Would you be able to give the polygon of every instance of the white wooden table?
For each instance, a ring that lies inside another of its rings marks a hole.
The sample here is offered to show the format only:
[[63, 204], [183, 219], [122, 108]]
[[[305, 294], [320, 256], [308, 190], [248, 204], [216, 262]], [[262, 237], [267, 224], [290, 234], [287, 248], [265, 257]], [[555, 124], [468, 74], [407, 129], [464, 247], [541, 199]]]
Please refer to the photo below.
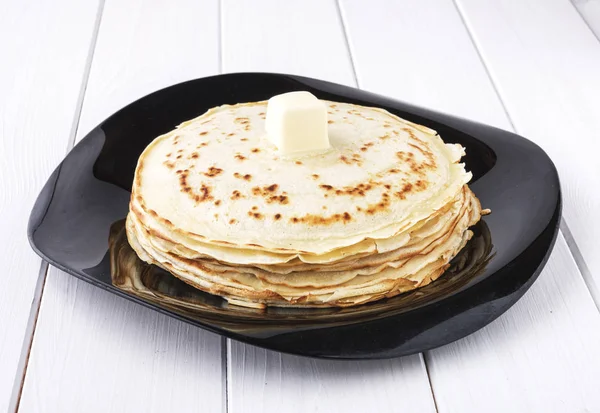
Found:
[[[43, 412], [335, 412], [339, 411], [416, 412], [600, 412], [600, 143], [600, 0], [306, 0], [302, 1], [184, 0], [170, 2], [155, 0], [0, 0], [0, 262], [3, 270], [0, 291], [0, 411]], [[270, 71], [306, 75], [354, 86], [518, 132], [544, 147], [559, 168], [565, 204], [560, 234], [548, 264], [530, 291], [507, 313], [477, 333], [439, 349], [399, 359], [368, 362], [319, 361], [267, 351], [216, 336], [104, 292], [43, 263], [29, 247], [26, 237], [26, 222], [34, 199], [47, 177], [70, 148], [100, 121], [129, 102], [160, 88], [192, 78], [237, 71]]]

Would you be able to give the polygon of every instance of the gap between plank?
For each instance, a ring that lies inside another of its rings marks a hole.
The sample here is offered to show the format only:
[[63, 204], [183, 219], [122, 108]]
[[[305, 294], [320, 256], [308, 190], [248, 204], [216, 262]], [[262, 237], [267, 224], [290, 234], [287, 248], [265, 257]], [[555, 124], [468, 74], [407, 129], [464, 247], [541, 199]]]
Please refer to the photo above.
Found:
[[227, 337], [221, 335], [221, 362], [223, 382], [222, 385], [222, 413], [228, 413], [229, 409], [228, 402], [228, 385], [229, 381], [228, 376], [229, 372], [228, 365], [228, 356], [230, 341]]
[[[34, 298], [31, 305], [29, 318], [25, 333], [24, 339], [18, 366], [13, 385], [13, 390], [9, 404], [9, 412], [13, 411], [18, 412], [21, 397], [27, 371], [30, 353], [32, 348], [44, 290], [48, 272], [49, 266], [47, 262], [42, 260], [34, 294]], [[98, 36], [104, 8], [105, 0], [100, 0], [98, 6], [92, 37], [85, 64], [80, 92], [77, 100], [70, 133], [66, 149], [67, 154], [74, 145], [77, 133], [86, 90]]]
[[429, 370], [428, 352], [424, 352], [426, 353], [420, 353], [419, 356], [421, 359], [424, 365], [427, 374], [428, 382], [430, 387], [431, 395], [433, 400], [434, 406], [436, 412], [439, 412], [437, 401], [435, 394], [434, 388], [431, 380], [431, 376]]
[[[572, 257], [597, 309], [600, 311], [600, 294], [594, 284], [591, 274], [583, 256], [582, 255], [576, 241], [571, 233], [564, 217], [561, 217], [560, 231], [564, 237]], [[494, 76], [487, 64], [481, 52], [480, 47], [471, 29], [459, 4], [459, 0], [453, 0], [456, 9], [465, 27], [473, 45], [499, 99], [502, 107], [514, 132], [518, 132], [510, 115], [502, 93]], [[577, 8], [570, 2], [570, 3], [577, 11]], [[591, 29], [586, 21], [587, 28]]]
[[[577, 5], [578, 1], [576, 0], [571, 0], [571, 3], [582, 20], [583, 22], [590, 31], [595, 38], [600, 42], [600, 38], [593, 29], [588, 21], [582, 12]], [[578, 2], [581, 3], [585, 3], [583, 2]]]
[[576, 264], [581, 274], [591, 296], [599, 312], [600, 312], [600, 293], [594, 282], [590, 271], [586, 263], [564, 218], [560, 221], [560, 229]]
[[335, 3], [339, 20], [342, 30], [346, 47], [347, 52], [350, 60], [353, 77], [357, 88], [361, 88], [360, 87], [357, 74], [356, 66], [354, 63], [354, 59], [351, 48], [350, 44], [349, 37], [345, 22], [343, 17], [342, 10], [340, 3], [340, 0], [335, 0]]
[[13, 388], [9, 404], [8, 412], [17, 412], [18, 410], [22, 391], [27, 369], [31, 348], [34, 336], [40, 309], [41, 298], [43, 294], [46, 278], [46, 274], [49, 266], [47, 262], [42, 260], [34, 292], [34, 296], [31, 304], [29, 317], [25, 332], [20, 356], [13, 384]]

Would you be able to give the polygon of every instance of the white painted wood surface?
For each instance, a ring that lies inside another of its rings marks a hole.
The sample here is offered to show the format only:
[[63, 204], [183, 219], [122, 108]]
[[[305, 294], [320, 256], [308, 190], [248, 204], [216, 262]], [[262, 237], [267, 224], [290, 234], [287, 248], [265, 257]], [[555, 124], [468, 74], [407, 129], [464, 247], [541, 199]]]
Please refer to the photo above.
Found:
[[[174, 411], [181, 412], [203, 411], [219, 412], [224, 402], [224, 377], [221, 338], [104, 292], [53, 268], [47, 279], [21, 401], [21, 411], [90, 412], [94, 411], [153, 412]], [[218, 73], [218, 2], [189, 2], [168, 3], [137, 0], [106, 0], [83, 106], [77, 138], [81, 138], [93, 127], [119, 108], [156, 89], [192, 78]]]
[[19, 410], [25, 412], [196, 412], [200, 406], [208, 412], [220, 412], [223, 400], [222, 384], [221, 339], [217, 336], [135, 304], [83, 282], [79, 282], [69, 275], [53, 268], [49, 273]]
[[[29, 345], [29, 337], [25, 334], [32, 332], [27, 327], [39, 273], [41, 261], [29, 247], [26, 230], [30, 208], [47, 177], [64, 156], [70, 135], [82, 84], [98, 6], [96, 1], [84, 2], [61, 0], [50, 3], [10, 2], [2, 4], [0, 14], [0, 154], [0, 244], [2, 272], [2, 286], [0, 290], [0, 412], [8, 409], [15, 378], [18, 390], [26, 355], [21, 352], [24, 344]], [[36, 311], [33, 307], [31, 328]]]
[[427, 374], [421, 357], [407, 357], [390, 360], [362, 361], [353, 361], [317, 360], [283, 354], [245, 345], [235, 344], [229, 348], [228, 361], [230, 373], [228, 381], [229, 412], [273, 412], [300, 413], [321, 411], [326, 412], [347, 412], [362, 411], [385, 412], [417, 412], [422, 413], [435, 412], [435, 407], [430, 388], [422, 383], [427, 383]]
[[[585, 330], [584, 325], [598, 326], [600, 316], [562, 237], [558, 241], [549, 265], [525, 297], [493, 325], [453, 345], [426, 354], [439, 412], [479, 411], [485, 405], [485, 411], [560, 411], [561, 402], [584, 408], [594, 411], [600, 407], [600, 395], [596, 394], [600, 368], [600, 357], [590, 360], [589, 353], [581, 350], [600, 346], [599, 329]], [[359, 83], [371, 90], [511, 130], [510, 123], [458, 11], [451, 1], [439, 0], [411, 0], [393, 5], [385, 1], [371, 1], [367, 12], [360, 1], [343, 0], [341, 9], [350, 35], [350, 43]], [[375, 64], [375, 58], [382, 55], [381, 50], [374, 50], [373, 44], [384, 44], [389, 37], [395, 39], [399, 49], [406, 50], [412, 61], [420, 62], [425, 68], [419, 73], [397, 54], [384, 56]], [[490, 344], [509, 333], [518, 337], [518, 352], [508, 344], [499, 348], [504, 357], [490, 357]], [[563, 297], [552, 290], [552, 286], [569, 286]], [[552, 374], [542, 367], [549, 362], [549, 355], [562, 361], [552, 361]], [[529, 382], [529, 391], [516, 391], [523, 380]], [[462, 360], [478, 360], [470, 364], [471, 370], [461, 368]], [[390, 29], [374, 31], [369, 29], [377, 22]], [[431, 26], [418, 24], [428, 15]], [[537, 366], [528, 370], [527, 375], [523, 375], [523, 366]], [[523, 329], [535, 330], [537, 334], [522, 333]], [[564, 305], [564, 300], [575, 302], [579, 305]], [[544, 401], [538, 400], [541, 395], [533, 389], [543, 392]], [[548, 409], [527, 409], [530, 405]], [[561, 387], [563, 392], [552, 392]], [[381, 66], [388, 75], [383, 76]], [[515, 400], [507, 398], [512, 393]], [[445, 398], [440, 402], [438, 394]], [[468, 381], [470, 388], [463, 387]]]
[[222, 55], [224, 72], [263, 71], [286, 73], [308, 76], [348, 85], [354, 85], [352, 67], [339, 17], [335, 0], [308, 0], [293, 5], [288, 2], [277, 0], [263, 0], [252, 2], [240, 0], [222, 0]]
[[495, 84], [517, 131], [540, 145], [551, 157], [559, 170], [564, 202], [563, 216], [591, 273], [589, 282], [593, 295], [600, 301], [600, 255], [598, 251], [598, 235], [600, 231], [600, 193], [597, 189], [600, 175], [600, 164], [596, 155], [600, 150], [600, 44], [569, 0], [533, 0], [516, 2], [511, 0], [458, 0], [458, 4]]
[[[576, 257], [595, 295], [600, 278], [600, 258], [593, 254], [595, 235], [600, 234], [597, 191], [592, 191], [599, 164], [589, 162], [599, 131], [600, 44], [590, 29], [597, 27], [596, 0], [530, 0], [523, 2], [480, 0], [450, 0], [373, 0], [368, 5], [358, 0], [288, 2], [261, 0], [251, 3], [238, 0], [187, 1], [170, 4], [156, 0], [106, 0], [88, 83], [85, 77], [98, 3], [62, 0], [48, 5], [39, 0], [26, 5], [14, 1], [0, 13], [0, 44], [11, 65], [0, 65], [0, 177], [15, 177], [0, 180], [0, 246], [8, 263], [8, 287], [0, 289], [0, 411], [6, 411], [19, 361], [40, 263], [29, 249], [24, 236], [29, 204], [77, 131], [77, 140], [117, 109], [148, 93], [171, 84], [224, 71], [274, 71], [295, 73], [355, 86], [355, 75], [362, 88], [508, 129], [513, 122], [518, 132], [536, 141], [553, 156], [561, 172], [571, 247], [577, 244]], [[472, 336], [425, 354], [429, 375], [421, 355], [386, 361], [366, 362], [318, 361], [276, 353], [233, 342], [224, 347], [221, 338], [120, 299], [52, 268], [46, 281], [19, 411], [227, 411], [231, 412], [353, 410], [429, 412], [530, 411], [600, 411], [600, 316], [562, 235], [547, 267], [527, 295], [501, 318]], [[587, 151], [572, 151], [573, 143], [587, 145]], [[80, 119], [77, 107], [87, 85]]]
[[578, 10], [583, 19], [584, 19], [589, 27], [594, 33], [596, 37], [600, 40], [600, 0], [572, 0], [573, 3]]
[[[391, 411], [403, 405], [409, 411], [427, 412], [434, 411], [432, 396], [424, 365], [417, 355], [398, 360], [383, 362], [325, 362], [274, 353], [229, 340], [228, 379], [228, 396], [231, 413], [246, 412], [252, 406], [258, 411], [339, 411], [363, 405], [365, 400], [370, 400], [369, 408], [381, 412]], [[223, 68], [224, 72], [243, 71], [276, 71], [320, 78], [343, 84], [355, 85], [352, 66], [347, 54], [347, 46], [337, 7], [334, 1], [311, 0], [303, 2], [297, 13], [289, 13], [287, 3], [274, 0], [255, 2], [224, 0], [223, 5]], [[307, 34], [304, 29], [308, 21], [311, 28]], [[386, 366], [379, 377], [374, 373]], [[269, 38], [268, 33], [277, 33]], [[370, 381], [374, 385], [365, 387]]]
[[489, 413], [520, 412], [600, 412], [600, 359], [598, 352], [600, 345], [600, 316], [590, 296], [581, 295], [586, 289], [563, 238], [559, 236], [555, 250], [542, 274], [530, 290], [512, 309], [483, 329], [453, 344], [428, 352], [426, 357], [439, 411], [456, 413], [481, 411], [481, 405]]

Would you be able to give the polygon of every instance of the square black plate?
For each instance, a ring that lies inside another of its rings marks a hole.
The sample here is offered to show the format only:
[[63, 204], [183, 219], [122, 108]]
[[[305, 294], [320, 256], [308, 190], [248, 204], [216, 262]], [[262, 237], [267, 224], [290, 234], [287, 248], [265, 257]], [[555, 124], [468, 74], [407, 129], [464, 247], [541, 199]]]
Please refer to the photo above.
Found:
[[[91, 131], [68, 155], [51, 176], [38, 197], [30, 218], [28, 233], [32, 247], [43, 258], [58, 268], [104, 289], [169, 315], [231, 338], [278, 351], [323, 358], [387, 358], [419, 352], [457, 340], [483, 327], [504, 312], [521, 297], [537, 277], [547, 259], [556, 238], [561, 210], [560, 186], [556, 170], [552, 162], [540, 148], [524, 138], [502, 130], [414, 106], [353, 88], [305, 77], [263, 73], [238, 73], [193, 80], [160, 90], [123, 108]], [[437, 130], [446, 142], [459, 143], [466, 147], [465, 163], [474, 176], [470, 185], [484, 207], [494, 211], [475, 227], [476, 236], [453, 262], [452, 268], [437, 281], [423, 288], [390, 299], [347, 309], [286, 309], [251, 310], [229, 305], [221, 298], [197, 291], [155, 267], [146, 265], [137, 259], [124, 240], [121, 221], [126, 215], [135, 166], [140, 153], [155, 137], [169, 131], [182, 122], [197, 116], [214, 106], [267, 99], [274, 95], [295, 90], [306, 90], [323, 99], [380, 107], [409, 120]], [[150, 300], [129, 294], [115, 287], [111, 280], [111, 252], [113, 271], [138, 271], [147, 286], [168, 301]]]

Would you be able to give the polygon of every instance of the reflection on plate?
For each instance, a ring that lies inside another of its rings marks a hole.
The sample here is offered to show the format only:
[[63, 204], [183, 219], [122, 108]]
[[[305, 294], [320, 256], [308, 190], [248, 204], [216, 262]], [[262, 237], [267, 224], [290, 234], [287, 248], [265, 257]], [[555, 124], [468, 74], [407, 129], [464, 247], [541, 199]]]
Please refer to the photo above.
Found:
[[278, 327], [294, 325], [345, 323], [356, 321], [363, 321], [384, 315], [405, 312], [417, 308], [425, 303], [431, 304], [451, 292], [455, 292], [465, 287], [481, 273], [493, 255], [491, 235], [485, 222], [481, 221], [472, 228], [474, 235], [465, 247], [452, 261], [449, 269], [439, 279], [424, 287], [395, 297], [357, 307], [313, 309], [287, 308], [269, 307], [265, 310], [240, 307], [228, 303], [224, 299], [195, 289], [159, 267], [141, 261], [128, 243], [123, 219], [111, 225], [109, 244], [111, 271], [111, 277], [113, 285], [125, 292], [168, 308], [181, 315], [199, 321], [212, 321], [228, 327], [234, 331], [251, 329], [254, 324], [263, 325], [276, 322]]

